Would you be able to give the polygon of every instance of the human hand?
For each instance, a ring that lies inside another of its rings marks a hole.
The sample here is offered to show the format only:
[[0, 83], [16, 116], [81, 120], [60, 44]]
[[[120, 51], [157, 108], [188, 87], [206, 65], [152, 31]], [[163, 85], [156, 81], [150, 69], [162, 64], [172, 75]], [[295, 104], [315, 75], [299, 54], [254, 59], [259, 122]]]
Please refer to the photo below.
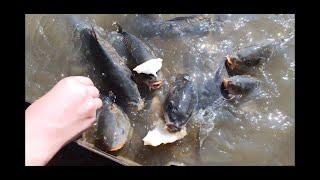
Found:
[[26, 125], [25, 130], [26, 153], [25, 160], [26, 165], [45, 165], [59, 150], [62, 146], [76, 137], [92, 125], [96, 117], [96, 110], [102, 106], [102, 102], [99, 96], [99, 92], [90, 79], [86, 77], [76, 76], [72, 76], [63, 79], [56, 84], [49, 92], [42, 97], [31, 104], [25, 112]]

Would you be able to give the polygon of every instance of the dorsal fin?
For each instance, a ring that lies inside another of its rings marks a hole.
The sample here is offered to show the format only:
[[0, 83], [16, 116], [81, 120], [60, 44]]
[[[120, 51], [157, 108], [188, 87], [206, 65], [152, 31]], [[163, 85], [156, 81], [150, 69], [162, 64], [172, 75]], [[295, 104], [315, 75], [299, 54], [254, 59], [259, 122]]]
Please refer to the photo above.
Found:
[[112, 27], [113, 25], [116, 29], [116, 32], [121, 33], [123, 33], [123, 28], [122, 27], [118, 22], [114, 21], [112, 24]]

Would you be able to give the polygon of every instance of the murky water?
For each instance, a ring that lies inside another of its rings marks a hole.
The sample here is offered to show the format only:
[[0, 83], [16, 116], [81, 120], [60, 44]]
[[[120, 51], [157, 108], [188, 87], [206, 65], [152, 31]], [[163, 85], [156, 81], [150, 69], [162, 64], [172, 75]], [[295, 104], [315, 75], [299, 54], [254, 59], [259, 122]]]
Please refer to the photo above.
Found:
[[[150, 108], [130, 118], [135, 132], [130, 142], [121, 150], [112, 154], [121, 156], [144, 165], [164, 165], [171, 163], [190, 165], [294, 165], [295, 147], [295, 45], [295, 15], [208, 15], [214, 17], [221, 16], [224, 20], [223, 26], [220, 33], [213, 33], [203, 37], [185, 37], [177, 39], [143, 38], [136, 30], [132, 22], [136, 15], [79, 15], [83, 20], [92, 24], [102, 32], [110, 32], [114, 30], [111, 25], [113, 21], [117, 21], [123, 25], [126, 30], [141, 38], [153, 49], [157, 56], [164, 59], [163, 72], [168, 85], [172, 82], [174, 76], [179, 73], [188, 73], [193, 76], [195, 80], [206, 77], [205, 75], [213, 71], [217, 64], [216, 59], [231, 53], [237, 49], [268, 38], [277, 38], [292, 37], [285, 45], [282, 52], [274, 57], [268, 62], [256, 68], [251, 74], [258, 78], [262, 81], [261, 93], [247, 102], [229, 103], [214, 111], [209, 108], [196, 113], [188, 125], [188, 135], [183, 139], [174, 143], [155, 147], [143, 146], [142, 140], [150, 127]], [[56, 83], [64, 77], [72, 75], [80, 75], [92, 77], [98, 87], [100, 82], [92, 76], [93, 67], [83, 61], [78, 49], [74, 46], [73, 37], [73, 29], [67, 26], [65, 16], [61, 15], [26, 15], [26, 74], [25, 85], [26, 101], [32, 102], [47, 92]], [[176, 17], [181, 15], [160, 15], [165, 19]], [[86, 141], [93, 141], [88, 132]]]

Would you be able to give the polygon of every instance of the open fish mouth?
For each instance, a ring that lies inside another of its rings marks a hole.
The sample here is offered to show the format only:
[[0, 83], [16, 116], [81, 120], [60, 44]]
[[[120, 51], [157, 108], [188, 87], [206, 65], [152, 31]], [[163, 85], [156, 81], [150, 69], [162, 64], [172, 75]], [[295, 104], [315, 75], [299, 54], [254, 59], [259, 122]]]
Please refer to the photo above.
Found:
[[226, 91], [230, 94], [235, 95], [244, 95], [248, 94], [260, 86], [260, 81], [248, 75], [238, 75], [232, 77], [223, 79], [222, 85]]
[[158, 89], [162, 87], [162, 80], [157, 80], [159, 81], [151, 81], [147, 82], [148, 87], [153, 90]]
[[228, 55], [224, 58], [226, 58], [226, 65], [230, 70], [234, 70], [237, 66], [237, 63], [235, 58], [229, 55]]
[[174, 133], [179, 131], [183, 128], [178, 127], [175, 125], [171, 123], [167, 123], [166, 126], [166, 128], [169, 132]]

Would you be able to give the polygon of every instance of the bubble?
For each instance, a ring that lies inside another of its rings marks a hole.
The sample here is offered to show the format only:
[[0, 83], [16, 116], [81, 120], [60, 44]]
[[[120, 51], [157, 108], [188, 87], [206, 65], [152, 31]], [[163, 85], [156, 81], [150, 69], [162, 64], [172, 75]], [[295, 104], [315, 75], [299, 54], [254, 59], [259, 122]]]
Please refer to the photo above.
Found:
[[245, 26], [248, 21], [249, 23], [249, 20], [242, 17], [240, 18], [239, 19], [239, 20], [235, 22], [234, 26], [234, 30], [236, 30], [240, 29], [240, 28]]
[[283, 76], [282, 79], [287, 80], [289, 80], [288, 75], [287, 73], [286, 76]]

